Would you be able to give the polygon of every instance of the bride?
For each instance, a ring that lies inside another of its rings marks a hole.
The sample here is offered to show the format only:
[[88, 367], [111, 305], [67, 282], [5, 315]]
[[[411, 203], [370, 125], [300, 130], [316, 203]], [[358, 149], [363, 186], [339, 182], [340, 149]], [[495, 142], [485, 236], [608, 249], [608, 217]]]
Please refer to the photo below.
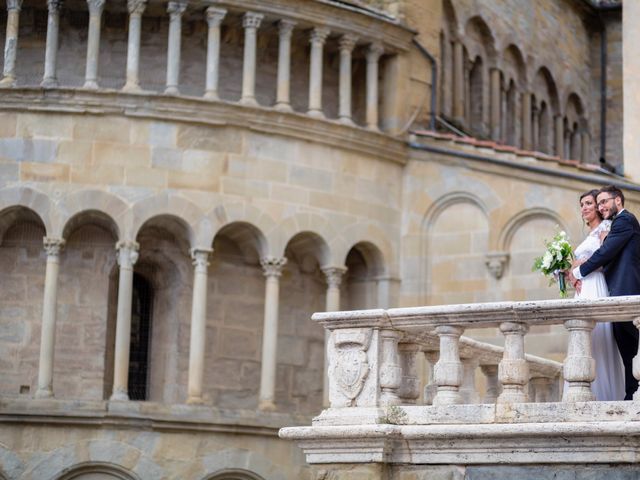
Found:
[[[596, 366], [596, 377], [591, 386], [596, 399], [602, 401], [612, 401], [623, 400], [625, 396], [624, 369], [621, 357], [613, 335], [612, 324], [608, 323], [598, 322], [592, 333], [592, 353]], [[583, 194], [580, 198], [581, 215], [586, 224], [591, 230], [584, 240], [575, 250], [576, 259], [581, 262], [586, 261], [600, 246], [610, 228], [611, 220], [603, 220], [597, 208], [596, 197], [598, 190], [593, 190]], [[601, 270], [597, 270], [582, 279], [582, 285], [575, 297], [590, 299], [610, 296], [604, 275]]]

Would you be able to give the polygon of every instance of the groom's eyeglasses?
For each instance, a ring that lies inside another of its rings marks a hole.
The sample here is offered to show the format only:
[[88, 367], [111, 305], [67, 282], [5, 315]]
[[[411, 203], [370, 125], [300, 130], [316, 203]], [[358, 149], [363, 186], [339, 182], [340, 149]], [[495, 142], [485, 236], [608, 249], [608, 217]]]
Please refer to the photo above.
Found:
[[616, 197], [608, 197], [610, 198], [603, 199], [597, 202], [598, 207], [599, 206], [602, 206], [606, 204], [609, 200], [612, 200]]

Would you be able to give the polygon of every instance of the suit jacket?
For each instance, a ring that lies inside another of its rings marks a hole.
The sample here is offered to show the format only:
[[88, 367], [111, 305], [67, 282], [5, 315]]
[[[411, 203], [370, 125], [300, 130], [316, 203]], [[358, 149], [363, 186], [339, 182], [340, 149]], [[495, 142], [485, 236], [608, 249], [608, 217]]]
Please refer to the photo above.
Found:
[[635, 216], [626, 210], [622, 210], [613, 220], [610, 231], [602, 245], [585, 263], [580, 266], [580, 272], [584, 277], [602, 266], [611, 296], [636, 295], [640, 294], [640, 225]]

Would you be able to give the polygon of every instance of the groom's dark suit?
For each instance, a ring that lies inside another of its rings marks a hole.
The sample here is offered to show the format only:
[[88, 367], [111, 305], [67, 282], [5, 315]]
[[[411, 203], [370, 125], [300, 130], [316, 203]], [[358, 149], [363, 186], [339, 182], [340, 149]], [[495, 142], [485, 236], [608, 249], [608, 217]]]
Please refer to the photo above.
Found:
[[[580, 266], [580, 273], [584, 277], [602, 266], [611, 296], [636, 295], [640, 294], [640, 225], [635, 216], [625, 209], [614, 217], [610, 231], [602, 245], [585, 263]], [[638, 382], [632, 375], [632, 360], [638, 350], [638, 329], [630, 322], [614, 322], [613, 331], [625, 368], [625, 386], [626, 394], [625, 399], [631, 399], [638, 386]]]

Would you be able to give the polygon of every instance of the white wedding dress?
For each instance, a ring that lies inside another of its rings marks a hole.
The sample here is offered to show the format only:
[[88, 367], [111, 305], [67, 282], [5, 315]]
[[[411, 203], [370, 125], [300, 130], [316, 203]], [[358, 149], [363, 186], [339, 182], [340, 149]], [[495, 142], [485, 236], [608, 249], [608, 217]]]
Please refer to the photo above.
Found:
[[[613, 333], [611, 323], [598, 322], [592, 333], [592, 353], [596, 366], [596, 377], [591, 386], [596, 399], [602, 401], [612, 401], [623, 400], [625, 396], [624, 367]], [[604, 275], [600, 269], [582, 279], [582, 286], [580, 294], [576, 294], [576, 298], [583, 298], [592, 299], [610, 296]], [[600, 232], [610, 230], [611, 221], [604, 220], [595, 228], [575, 250], [575, 255], [578, 260], [587, 260], [600, 246]]]

